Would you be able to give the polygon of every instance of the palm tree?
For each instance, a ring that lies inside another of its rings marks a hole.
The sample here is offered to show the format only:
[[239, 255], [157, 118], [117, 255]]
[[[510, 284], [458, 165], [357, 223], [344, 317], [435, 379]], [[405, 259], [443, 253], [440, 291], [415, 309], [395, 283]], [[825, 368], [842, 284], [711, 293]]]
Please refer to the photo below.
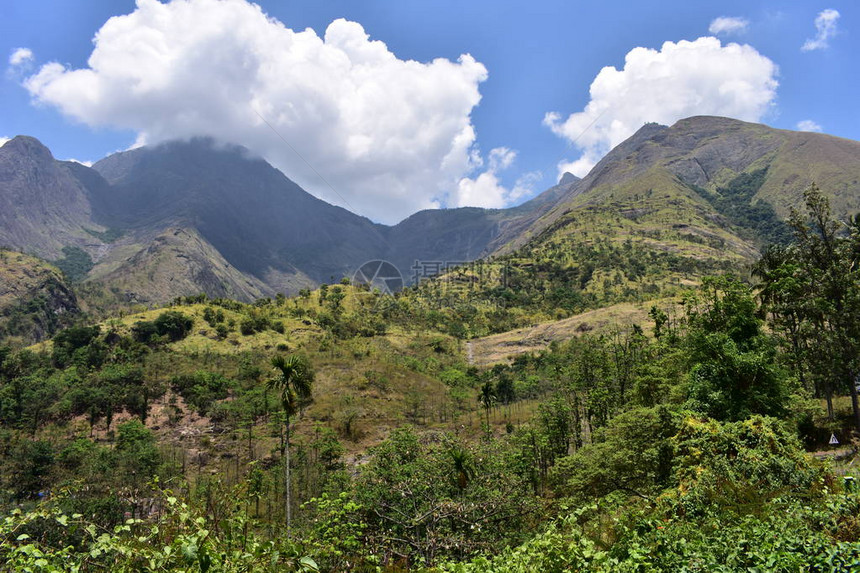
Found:
[[291, 418], [310, 402], [314, 373], [306, 359], [300, 356], [292, 355], [286, 358], [278, 356], [272, 358], [272, 365], [276, 370], [275, 376], [268, 382], [268, 388], [279, 390], [285, 423], [285, 478], [286, 512], [287, 531], [290, 532], [291, 520], [290, 448], [289, 446]]
[[455, 444], [447, 451], [454, 466], [454, 472], [458, 488], [462, 492], [473, 478], [475, 472], [469, 452], [465, 449]]
[[487, 380], [481, 388], [478, 397], [478, 402], [484, 407], [486, 415], [487, 432], [487, 436], [489, 439], [491, 433], [490, 426], [490, 409], [496, 404], [496, 397], [494, 388], [491, 381]]

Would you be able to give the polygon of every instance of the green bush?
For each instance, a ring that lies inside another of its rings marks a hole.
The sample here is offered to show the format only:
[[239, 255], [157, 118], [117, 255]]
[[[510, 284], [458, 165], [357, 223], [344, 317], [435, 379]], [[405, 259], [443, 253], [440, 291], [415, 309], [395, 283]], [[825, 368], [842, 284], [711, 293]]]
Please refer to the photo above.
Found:
[[202, 371], [198, 371], [193, 374], [174, 376], [170, 383], [172, 389], [182, 396], [186, 403], [202, 414], [206, 414], [209, 410], [214, 401], [226, 398], [229, 390], [232, 385], [228, 379], [219, 374]]
[[132, 328], [132, 334], [135, 340], [142, 343], [152, 345], [164, 340], [175, 342], [181, 340], [190, 334], [193, 324], [192, 318], [178, 311], [166, 311], [158, 316], [154, 321], [138, 321]]

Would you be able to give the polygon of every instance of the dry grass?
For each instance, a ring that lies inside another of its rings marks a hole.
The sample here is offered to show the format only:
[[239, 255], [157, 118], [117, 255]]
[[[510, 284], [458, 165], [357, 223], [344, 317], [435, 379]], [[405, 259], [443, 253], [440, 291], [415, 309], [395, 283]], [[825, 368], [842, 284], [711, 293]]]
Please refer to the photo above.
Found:
[[623, 303], [587, 312], [558, 321], [544, 323], [503, 333], [476, 339], [470, 341], [472, 362], [475, 366], [484, 367], [508, 361], [517, 355], [544, 350], [554, 341], [563, 341], [585, 333], [596, 333], [607, 332], [615, 328], [624, 329], [635, 323], [648, 333], [653, 327], [654, 323], [648, 316], [648, 312], [652, 305], [659, 304], [659, 300], [645, 303]]

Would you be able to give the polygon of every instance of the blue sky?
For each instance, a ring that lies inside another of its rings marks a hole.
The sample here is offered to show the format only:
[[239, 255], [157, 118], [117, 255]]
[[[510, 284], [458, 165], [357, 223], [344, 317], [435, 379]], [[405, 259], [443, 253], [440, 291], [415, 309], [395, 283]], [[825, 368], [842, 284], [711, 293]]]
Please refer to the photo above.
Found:
[[[534, 1], [521, 3], [440, 0], [420, 2], [342, 1], [261, 1], [262, 14], [243, 0], [229, 0], [229, 10], [218, 0], [178, 0], [160, 10], [153, 0], [27, 1], [0, 0], [0, 52], [5, 70], [0, 81], [0, 137], [27, 134], [40, 138], [59, 157], [90, 161], [133, 145], [203, 134], [237, 142], [262, 155], [314, 194], [380, 221], [392, 223], [421, 208], [458, 205], [501, 206], [516, 204], [552, 185], [565, 168], [584, 174], [600, 156], [646, 121], [670, 122], [687, 115], [721, 113], [786, 129], [804, 128], [860, 140], [857, 10], [852, 2]], [[106, 25], [109, 17], [134, 14]]]

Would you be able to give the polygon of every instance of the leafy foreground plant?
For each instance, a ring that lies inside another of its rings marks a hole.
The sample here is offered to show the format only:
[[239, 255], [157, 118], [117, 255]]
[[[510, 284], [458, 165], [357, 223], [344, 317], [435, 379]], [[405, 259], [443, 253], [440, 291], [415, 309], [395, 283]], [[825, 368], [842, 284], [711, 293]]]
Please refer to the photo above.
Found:
[[860, 542], [839, 541], [839, 535], [847, 533], [847, 524], [858, 509], [858, 496], [834, 496], [825, 503], [810, 506], [795, 502], [782, 504], [780, 511], [763, 518], [751, 515], [736, 519], [714, 516], [699, 520], [661, 519], [654, 515], [643, 516], [626, 526], [615, 523], [620, 539], [608, 549], [588, 534], [581, 522], [582, 510], [562, 519], [528, 542], [516, 548], [508, 548], [493, 558], [481, 557], [467, 563], [448, 564], [439, 570], [460, 573], [521, 573], [540, 571], [547, 573], [567, 571], [612, 572], [738, 572], [742, 571], [775, 572], [805, 571], [816, 572], [856, 572], [860, 566]]
[[[570, 571], [622, 572], [629, 571], [702, 572], [769, 571], [778, 572], [801, 571], [857, 571], [860, 567], [860, 497], [855, 493], [834, 493], [833, 477], [802, 452], [796, 438], [779, 420], [758, 416], [732, 424], [686, 417], [673, 439], [675, 472], [671, 485], [652, 501], [634, 502], [619, 490], [602, 498], [597, 505], [585, 506], [559, 519], [540, 534], [516, 548], [509, 548], [491, 558], [481, 556], [465, 563], [450, 563], [440, 569], [461, 573], [483, 572]], [[570, 474], [588, 466], [588, 455], [603, 452], [584, 449], [581, 455], [560, 466]], [[640, 464], [648, 465], [647, 459], [639, 459]]]
[[284, 540], [263, 540], [254, 533], [246, 515], [240, 509], [216, 525], [195, 509], [168, 493], [156, 500], [157, 514], [147, 520], [129, 519], [122, 525], [107, 529], [89, 521], [79, 514], [70, 515], [62, 510], [58, 503], [44, 503], [29, 511], [15, 510], [0, 523], [0, 571], [79, 572], [99, 571], [128, 572], [149, 572], [160, 571], [195, 572], [288, 571], [311, 572], [320, 570], [312, 558], [299, 556], [295, 546]]

